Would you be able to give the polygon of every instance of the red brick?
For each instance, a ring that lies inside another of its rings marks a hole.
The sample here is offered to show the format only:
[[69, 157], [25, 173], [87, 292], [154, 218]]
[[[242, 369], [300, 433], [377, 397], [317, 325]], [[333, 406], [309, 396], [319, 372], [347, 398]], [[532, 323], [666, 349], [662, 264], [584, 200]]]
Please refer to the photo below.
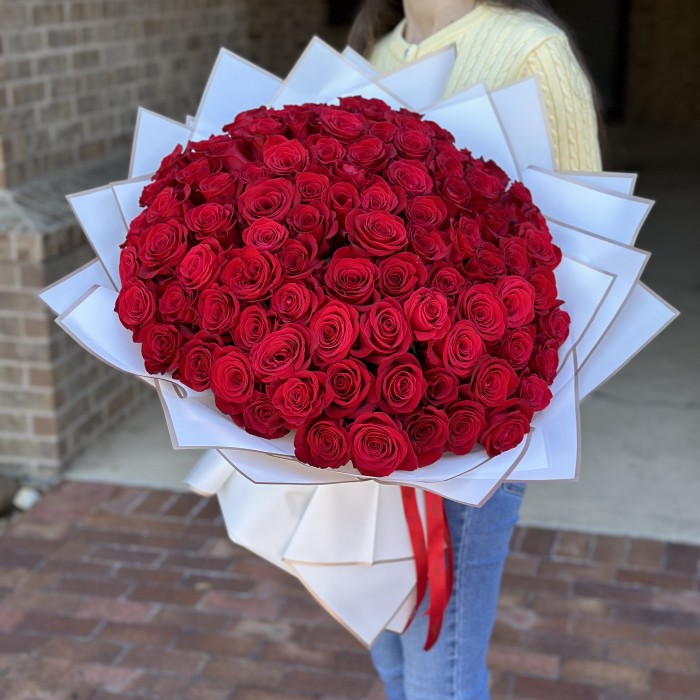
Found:
[[201, 652], [207, 654], [236, 657], [241, 656], [248, 656], [258, 645], [258, 641], [251, 637], [226, 636], [213, 634], [202, 634], [190, 632], [185, 632], [178, 635], [175, 642], [175, 648], [180, 650]]
[[614, 613], [615, 619], [624, 622], [653, 626], [678, 627], [678, 628], [697, 629], [700, 624], [700, 619], [696, 616], [674, 611], [662, 610], [623, 604], [617, 604]]
[[67, 578], [63, 577], [53, 588], [60, 592], [66, 592], [79, 594], [85, 596], [119, 597], [125, 594], [129, 587], [127, 584], [116, 581], [110, 581], [79, 578]]
[[643, 605], [651, 603], [652, 599], [652, 594], [648, 591], [619, 584], [613, 584], [585, 581], [576, 581], [574, 584], [574, 596], [608, 600], [616, 600]]
[[584, 533], [572, 532], [561, 532], [554, 553], [556, 556], [568, 558], [581, 559], [588, 559], [592, 550], [593, 540], [592, 536]]
[[158, 608], [153, 605], [130, 601], [94, 598], [83, 601], [77, 612], [78, 617], [97, 619], [102, 619], [115, 622], [142, 622], [152, 618]]
[[21, 634], [17, 632], [12, 632], [7, 634], [0, 633], [0, 654], [14, 654], [29, 653], [35, 650], [45, 642], [45, 638], [34, 635]]
[[178, 496], [174, 503], [167, 508], [163, 514], [170, 517], [187, 518], [195, 508], [200, 507], [202, 499], [200, 496], [192, 494], [183, 494]]
[[40, 633], [49, 636], [68, 636], [81, 637], [88, 636], [95, 630], [99, 623], [95, 620], [86, 620], [38, 612], [28, 612], [24, 617], [19, 627], [20, 631]]
[[150, 491], [142, 501], [133, 508], [133, 513], [140, 514], [155, 515], [159, 513], [164, 505], [174, 499], [172, 492], [166, 491]]
[[145, 568], [134, 568], [126, 566], [120, 566], [113, 575], [116, 580], [131, 583], [150, 585], [156, 585], [164, 587], [171, 587], [179, 584], [182, 578], [182, 572]]
[[653, 671], [651, 684], [652, 688], [655, 692], [668, 693], [679, 695], [685, 700], [700, 698], [700, 674], [696, 675], [689, 675], [659, 671]]
[[700, 547], [688, 545], [671, 543], [666, 546], [666, 569], [672, 571], [678, 571], [688, 573], [697, 577], [700, 558]]
[[[253, 688], [242, 687], [235, 692], [235, 700], [309, 700], [309, 695], [301, 695], [278, 692], [273, 692], [269, 690], [264, 690]], [[367, 700], [374, 700], [368, 697]]]
[[555, 681], [521, 676], [516, 678], [514, 689], [515, 697], [536, 700], [601, 700], [600, 689], [587, 685], [562, 681]]
[[194, 516], [195, 520], [201, 520], [214, 521], [221, 518], [221, 511], [218, 502], [216, 498], [207, 499], [206, 505]]
[[98, 638], [104, 640], [126, 645], [150, 645], [166, 647], [178, 632], [177, 628], [150, 624], [144, 624], [108, 622], [98, 633]]
[[490, 648], [487, 659], [487, 663], [491, 667], [530, 676], [554, 679], [558, 677], [559, 667], [559, 661], [556, 655], [533, 652], [528, 649], [523, 650], [497, 646]]
[[671, 572], [655, 572], [644, 570], [621, 569], [617, 571], [617, 580], [622, 583], [630, 584], [650, 588], [679, 589], [688, 589], [692, 588], [693, 582], [693, 576], [686, 574]]
[[639, 539], [635, 539], [630, 541], [627, 561], [630, 566], [648, 569], [654, 571], [660, 571], [663, 566], [666, 546], [664, 543], [656, 541]]
[[243, 578], [227, 574], [222, 576], [218, 576], [201, 574], [185, 574], [179, 584], [183, 588], [205, 591], [210, 590], [214, 590], [227, 591], [237, 593], [246, 593], [251, 591], [255, 587], [257, 582], [249, 578]]
[[184, 629], [199, 630], [205, 632], [213, 632], [220, 631], [230, 623], [227, 617], [221, 614], [209, 613], [169, 606], [163, 606], [157, 613], [153, 619], [154, 623], [165, 626], [173, 626]]
[[652, 603], [655, 608], [659, 608], [667, 610], [675, 610], [688, 613], [695, 616], [700, 616], [700, 592], [694, 591], [657, 591], [653, 594]]
[[637, 644], [630, 642], [622, 642], [618, 641], [610, 643], [608, 657], [611, 662], [628, 664], [643, 668], [658, 669], [669, 671], [687, 672], [697, 668], [697, 655], [695, 651], [690, 649], [679, 649], [666, 646], [656, 646]]
[[552, 593], [564, 596], [568, 595], [571, 589], [571, 585], [569, 581], [558, 579], [539, 577], [541, 576], [521, 576], [509, 574], [504, 574], [502, 580], [502, 586], [506, 589], [522, 589], [536, 591], [539, 593]]
[[613, 640], [631, 640], [641, 642], [651, 642], [654, 637], [654, 628], [636, 624], [624, 623], [617, 621], [584, 618], [571, 620], [571, 632], [579, 637], [597, 639], [602, 641]]
[[[330, 669], [334, 668], [336, 659], [336, 652], [328, 649], [319, 649], [309, 648], [302, 644], [285, 642], [281, 643], [273, 643], [265, 645], [259, 655], [259, 658], [266, 660], [280, 662], [285, 662], [297, 665], [304, 665]], [[338, 658], [346, 653], [347, 652], [339, 652]]]
[[520, 641], [520, 646], [530, 651], [536, 651], [556, 655], [561, 659], [568, 658], [587, 658], [596, 659], [603, 658], [606, 652], [606, 645], [604, 641], [595, 637], [575, 636], [571, 634], [559, 634], [548, 631], [534, 630], [529, 630], [521, 634]]
[[67, 659], [77, 663], [88, 663], [111, 664], [122, 651], [122, 647], [114, 644], [94, 641], [83, 641], [55, 637], [46, 642], [39, 650], [42, 657]]
[[156, 563], [162, 555], [162, 550], [131, 549], [115, 546], [104, 545], [92, 549], [90, 553], [90, 558], [97, 560], [104, 560], [123, 563], [133, 564], [137, 563], [147, 565]]
[[335, 668], [339, 671], [354, 673], [361, 673], [373, 676], [377, 673], [375, 670], [368, 652], [353, 652], [346, 650], [336, 654]]
[[700, 628], [692, 629], [679, 629], [657, 628], [655, 638], [658, 643], [664, 645], [695, 648], [700, 648]]
[[627, 549], [629, 541], [624, 538], [601, 535], [596, 536], [592, 557], [596, 561], [604, 562], [619, 566], [625, 563]]
[[544, 561], [539, 568], [539, 575], [548, 578], [578, 581], [597, 581], [602, 582], [614, 580], [614, 570], [612, 566], [608, 564], [592, 562], [577, 562], [565, 561], [558, 561]]
[[0, 604], [0, 632], [9, 632], [15, 629], [17, 625], [24, 616], [24, 611], [11, 607]]
[[295, 669], [287, 673], [284, 681], [285, 687], [294, 692], [306, 693], [308, 695], [314, 694], [321, 695], [326, 694], [330, 696], [337, 695], [338, 690], [342, 687], [343, 697], [349, 700], [365, 700], [374, 679], [362, 678], [351, 674], [329, 673], [317, 671]]
[[206, 677], [238, 685], [276, 689], [281, 685], [285, 676], [285, 666], [271, 663], [261, 664], [249, 659], [241, 658], [215, 657], [207, 663], [202, 673]]
[[201, 598], [203, 593], [192, 590], [184, 590], [163, 586], [137, 586], [129, 593], [129, 600], [187, 606], [194, 606]]
[[210, 571], [225, 571], [229, 569], [232, 562], [228, 559], [222, 558], [195, 556], [189, 556], [181, 554], [169, 554], [161, 564], [162, 567], [168, 569], [180, 569]]
[[569, 659], [562, 662], [561, 677], [567, 680], [599, 685], [605, 688], [611, 688], [620, 687], [633, 690], [646, 690], [649, 686], [649, 675], [648, 670], [595, 660], [575, 659]]
[[557, 532], [554, 530], [550, 530], [538, 528], [527, 528], [520, 545], [520, 551], [531, 554], [542, 555], [548, 555], [551, 551], [556, 539]]
[[119, 661], [119, 665], [136, 668], [144, 668], [154, 671], [189, 676], [194, 675], [198, 670], [205, 659], [205, 655], [196, 652], [168, 651], [160, 649], [154, 649], [147, 647], [132, 647], [124, 657]]
[[199, 606], [201, 610], [209, 612], [214, 611], [237, 616], [271, 621], [276, 619], [280, 611], [281, 601], [273, 600], [264, 600], [253, 598], [241, 598], [224, 591], [210, 591], [205, 594]]

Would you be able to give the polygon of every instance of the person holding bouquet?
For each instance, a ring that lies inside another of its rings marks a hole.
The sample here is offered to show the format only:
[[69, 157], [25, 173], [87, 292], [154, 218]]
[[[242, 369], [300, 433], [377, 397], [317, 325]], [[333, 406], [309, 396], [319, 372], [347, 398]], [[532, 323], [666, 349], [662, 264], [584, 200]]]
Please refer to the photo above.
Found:
[[[475, 84], [483, 82], [490, 91], [532, 76], [537, 76], [549, 120], [557, 170], [595, 172], [602, 170], [595, 93], [583, 64], [564, 27], [544, 0], [402, 0], [365, 0], [352, 28], [349, 42], [383, 75], [451, 45], [456, 47], [456, 60], [445, 90], [445, 97], [459, 92]], [[486, 700], [490, 697], [486, 655], [496, 613], [501, 574], [524, 491], [524, 484], [507, 483], [481, 508], [468, 507], [446, 499], [445, 504], [454, 553], [454, 585], [438, 641], [428, 652], [423, 648], [428, 622], [425, 612], [427, 600], [403, 635], [385, 631], [371, 650], [373, 662], [385, 686], [387, 700]]]

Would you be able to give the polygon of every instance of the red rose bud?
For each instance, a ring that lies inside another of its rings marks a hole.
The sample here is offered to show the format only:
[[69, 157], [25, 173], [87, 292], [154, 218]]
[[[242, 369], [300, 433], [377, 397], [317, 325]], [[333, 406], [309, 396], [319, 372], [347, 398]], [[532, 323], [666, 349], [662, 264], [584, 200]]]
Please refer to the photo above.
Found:
[[465, 379], [470, 377], [477, 362], [485, 352], [484, 343], [477, 329], [470, 321], [462, 320], [454, 324], [446, 336], [436, 341], [431, 341], [428, 347], [428, 359], [432, 366], [445, 367], [458, 377]]
[[394, 139], [394, 143], [399, 154], [404, 158], [411, 160], [423, 160], [428, 154], [432, 146], [432, 139], [421, 130], [412, 128], [398, 130]]
[[528, 253], [538, 264], [543, 265], [551, 269], [555, 267], [561, 260], [561, 250], [553, 244], [551, 234], [547, 228], [541, 229], [530, 223], [524, 223], [519, 228], [518, 235], [525, 241]]
[[532, 416], [532, 408], [528, 403], [519, 399], [512, 399], [501, 406], [492, 410], [487, 417], [487, 427], [479, 439], [490, 458], [514, 448], [521, 443], [525, 436], [529, 433]]
[[371, 212], [379, 212], [396, 213], [400, 210], [401, 200], [397, 195], [397, 191], [392, 189], [386, 182], [380, 180], [370, 185], [363, 190], [360, 196], [360, 206], [364, 211]]
[[178, 278], [187, 289], [200, 290], [218, 278], [221, 270], [221, 247], [215, 239], [210, 239], [190, 248], [179, 264], [177, 271]]
[[518, 396], [529, 403], [532, 407], [534, 411], [540, 411], [545, 409], [551, 401], [552, 397], [552, 393], [546, 382], [540, 376], [529, 374], [521, 377], [518, 392]]
[[503, 303], [507, 311], [507, 320], [506, 324], [508, 328], [517, 328], [530, 323], [535, 318], [535, 289], [530, 283], [517, 276], [506, 276], [497, 280], [496, 289], [498, 296]]
[[364, 476], [378, 477], [387, 476], [398, 470], [413, 471], [419, 466], [407, 433], [386, 413], [376, 412], [360, 415], [352, 424], [349, 429], [350, 448], [353, 466]]
[[519, 238], [506, 238], [500, 240], [500, 248], [506, 268], [507, 272], [512, 275], [517, 275], [521, 277], [527, 276], [531, 268], [532, 263], [527, 252], [527, 247], [524, 241]]
[[308, 368], [310, 363], [309, 355], [311, 343], [311, 336], [308, 330], [299, 324], [288, 324], [264, 337], [251, 351], [250, 359], [257, 378], [261, 381], [267, 383], [290, 377], [300, 371]]
[[263, 147], [263, 160], [268, 169], [273, 173], [277, 175], [289, 175], [300, 171], [304, 169], [308, 161], [308, 153], [306, 149], [298, 140], [294, 139], [289, 140], [279, 134], [268, 138]]
[[395, 150], [380, 139], [374, 136], [366, 136], [350, 144], [347, 149], [347, 160], [351, 163], [359, 167], [372, 171], [377, 171], [383, 169], [391, 156], [395, 155]]
[[425, 267], [419, 258], [414, 253], [399, 253], [390, 257], [382, 259], [378, 266], [379, 276], [378, 281], [379, 289], [384, 296], [395, 298], [399, 302], [405, 301], [416, 288], [424, 286], [428, 278], [428, 274]]
[[309, 328], [313, 341], [313, 359], [320, 367], [346, 358], [358, 335], [359, 328], [357, 311], [352, 307], [338, 300], [330, 300], [314, 314], [309, 324]]
[[310, 171], [299, 172], [295, 179], [295, 187], [301, 198], [301, 202], [306, 202], [321, 199], [325, 192], [330, 187], [330, 180], [328, 176], [324, 174]]
[[283, 244], [281, 249], [277, 254], [277, 258], [285, 276], [290, 278], [301, 279], [309, 277], [316, 268], [320, 267], [322, 263], [317, 257], [318, 251], [318, 247], [314, 237], [307, 235], [302, 235], [292, 240], [288, 240]]
[[434, 185], [433, 181], [426, 167], [419, 160], [397, 159], [390, 163], [386, 171], [387, 179], [393, 184], [399, 186], [405, 190], [407, 194], [412, 195], [430, 194], [432, 192]]
[[367, 257], [371, 256], [384, 257], [400, 251], [407, 245], [408, 239], [406, 229], [400, 217], [384, 212], [366, 212], [356, 209], [349, 213], [346, 220], [346, 225], [348, 232], [348, 239], [353, 247], [359, 254]]
[[139, 335], [145, 369], [150, 374], [157, 374], [171, 371], [176, 365], [181, 339], [179, 332], [173, 325], [154, 323], [144, 327]]
[[408, 353], [402, 353], [383, 359], [378, 366], [377, 375], [377, 388], [379, 396], [379, 409], [391, 414], [402, 414], [409, 413], [415, 410], [423, 397], [427, 388], [427, 383], [423, 376], [421, 366], [416, 357]]
[[315, 467], [336, 469], [350, 462], [349, 438], [347, 430], [337, 421], [325, 419], [320, 419], [302, 426], [297, 431], [294, 439], [295, 455], [301, 462]]
[[435, 462], [441, 457], [448, 439], [449, 431], [449, 420], [445, 411], [429, 406], [412, 414], [403, 419], [403, 427], [408, 436], [417, 458], [418, 466], [423, 467]]
[[378, 405], [378, 399], [375, 379], [362, 362], [349, 358], [331, 364], [326, 368], [328, 386], [333, 392], [332, 400], [324, 412], [331, 418], [354, 418], [362, 413], [371, 411]]
[[325, 107], [320, 112], [320, 124], [321, 132], [333, 137], [339, 141], [346, 144], [354, 141], [363, 134], [366, 126], [366, 119], [360, 115], [347, 112], [342, 109], [334, 107]]
[[166, 222], [158, 223], [145, 230], [139, 241], [138, 250], [141, 263], [139, 274], [140, 278], [151, 278], [176, 266], [187, 252], [187, 229], [179, 220], [171, 219]]
[[463, 455], [472, 451], [486, 427], [486, 417], [483, 405], [473, 400], [462, 400], [450, 405], [446, 410], [449, 420], [447, 448], [456, 455]]
[[158, 311], [162, 320], [168, 323], [179, 323], [190, 324], [196, 319], [195, 292], [184, 287], [181, 282], [175, 280], [166, 283], [160, 292], [160, 297], [158, 301]]
[[366, 258], [359, 257], [352, 249], [345, 247], [340, 249], [335, 253], [325, 269], [324, 280], [329, 293], [333, 296], [347, 303], [356, 305], [368, 302], [375, 294], [375, 282], [378, 272], [374, 263]]
[[506, 332], [500, 342], [492, 351], [495, 356], [500, 357], [507, 361], [514, 369], [518, 370], [526, 367], [532, 354], [535, 340], [535, 330], [533, 326], [525, 327]]
[[241, 312], [233, 332], [234, 340], [237, 346], [244, 350], [249, 351], [266, 337], [272, 329], [271, 320], [267, 310], [259, 304], [255, 304], [247, 307]]
[[530, 361], [530, 368], [534, 373], [539, 374], [549, 385], [553, 382], [559, 362], [558, 353], [558, 347], [555, 341], [548, 340], [543, 345], [536, 347]]
[[118, 267], [120, 281], [122, 285], [128, 282], [132, 282], [136, 280], [139, 266], [137, 249], [133, 246], [126, 246], [120, 251], [119, 268]]
[[507, 316], [507, 308], [498, 296], [496, 288], [490, 284], [476, 284], [459, 295], [457, 306], [458, 312], [462, 319], [470, 321], [477, 330], [485, 343], [492, 343], [500, 339], [506, 330]]
[[287, 215], [294, 203], [296, 194], [293, 185], [284, 178], [273, 178], [259, 181], [248, 185], [238, 199], [239, 209], [244, 219], [251, 225], [256, 219], [264, 217], [281, 223]]
[[279, 411], [286, 427], [297, 428], [305, 424], [311, 419], [318, 417], [328, 405], [333, 397], [332, 389], [327, 389], [327, 379], [325, 374], [321, 372], [301, 371], [295, 375], [279, 383], [268, 385], [267, 394], [275, 408]]
[[385, 356], [408, 351], [412, 341], [411, 330], [403, 310], [399, 304], [393, 299], [385, 299], [372, 305], [370, 309], [361, 315], [358, 342], [357, 346], [353, 350], [354, 355], [364, 358], [369, 362], [377, 363]]
[[571, 319], [568, 313], [557, 307], [553, 309], [546, 315], [540, 316], [539, 321], [539, 325], [542, 331], [553, 340], [557, 342], [560, 346], [567, 339], [569, 335]]
[[245, 403], [252, 398], [254, 390], [255, 380], [252, 366], [244, 353], [237, 348], [229, 347], [227, 348], [214, 348], [213, 363], [211, 369], [211, 388], [214, 395], [217, 407], [223, 412], [229, 414], [242, 412]]
[[504, 360], [492, 357], [484, 357], [478, 363], [473, 374], [471, 384], [475, 399], [487, 407], [494, 407], [504, 403], [509, 396], [515, 391], [518, 385], [518, 379], [512, 367]]
[[230, 292], [218, 285], [213, 285], [201, 291], [198, 300], [198, 310], [201, 328], [215, 334], [223, 334], [232, 330], [239, 314], [239, 304], [236, 298], [232, 296]]
[[192, 208], [185, 215], [185, 222], [189, 230], [193, 232], [196, 238], [200, 240], [212, 237], [224, 244], [235, 225], [233, 208], [210, 202]]
[[279, 439], [290, 431], [284, 426], [281, 414], [273, 407], [269, 398], [260, 392], [254, 392], [253, 397], [245, 403], [242, 412], [231, 416], [235, 423], [253, 435], [267, 439]]
[[155, 318], [156, 306], [154, 294], [142, 281], [127, 282], [123, 285], [116, 299], [115, 310], [123, 326], [130, 330], [134, 331], [149, 323]]
[[204, 391], [210, 387], [210, 374], [213, 361], [213, 351], [220, 346], [220, 340], [204, 331], [200, 331], [180, 348], [177, 367], [173, 373], [173, 377], [195, 391]]
[[447, 298], [442, 292], [433, 289], [421, 288], [413, 293], [405, 303], [404, 307], [414, 338], [418, 341], [425, 341], [443, 337], [449, 329], [451, 323], [450, 310]]
[[251, 246], [247, 246], [230, 251], [230, 261], [224, 268], [221, 274], [221, 280], [235, 296], [242, 300], [249, 301], [259, 301], [268, 298], [280, 283], [281, 273], [278, 261], [272, 254], [265, 251], [261, 252]]
[[552, 271], [544, 267], [536, 267], [531, 272], [528, 280], [535, 290], [535, 298], [534, 303], [535, 311], [541, 314], [544, 314], [555, 306], [557, 299], [556, 279]]
[[459, 382], [456, 376], [451, 372], [444, 368], [433, 368], [424, 373], [424, 377], [427, 383], [425, 395], [425, 400], [429, 403], [435, 406], [445, 406], [457, 398]]
[[415, 224], [432, 228], [439, 228], [445, 220], [447, 216], [447, 209], [444, 203], [440, 197], [429, 195], [431, 196], [419, 196], [415, 197], [407, 204], [405, 212], [407, 220]]
[[274, 291], [270, 301], [270, 310], [280, 323], [307, 323], [323, 299], [323, 293], [318, 287], [310, 288], [300, 282], [287, 282]]

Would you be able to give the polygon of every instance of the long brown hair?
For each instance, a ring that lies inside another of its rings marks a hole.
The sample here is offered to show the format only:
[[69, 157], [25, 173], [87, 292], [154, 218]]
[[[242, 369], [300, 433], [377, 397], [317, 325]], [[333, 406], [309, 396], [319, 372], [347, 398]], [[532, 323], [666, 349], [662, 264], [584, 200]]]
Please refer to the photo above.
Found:
[[[395, 27], [404, 17], [403, 0], [364, 0], [350, 30], [347, 44], [363, 55], [368, 55], [376, 42]], [[598, 118], [598, 130], [602, 146], [604, 139], [604, 130], [600, 97], [586, 65], [586, 63], [567, 26], [548, 4], [547, 0], [476, 0], [488, 4], [516, 10], [528, 11], [543, 17], [565, 31], [569, 40], [572, 50], [591, 86]]]

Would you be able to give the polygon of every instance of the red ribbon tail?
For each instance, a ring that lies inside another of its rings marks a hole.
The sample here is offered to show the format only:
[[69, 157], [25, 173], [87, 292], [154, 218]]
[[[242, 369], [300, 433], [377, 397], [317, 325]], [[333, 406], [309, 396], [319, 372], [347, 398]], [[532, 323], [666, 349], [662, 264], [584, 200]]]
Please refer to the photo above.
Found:
[[427, 613], [429, 619], [427, 639], [424, 647], [426, 651], [433, 647], [438, 638], [453, 586], [453, 555], [449, 530], [443, 500], [440, 496], [426, 491], [425, 497], [427, 528], [427, 546], [421, 518], [418, 508], [416, 490], [411, 487], [402, 486], [401, 491], [405, 515], [415, 559], [417, 584], [417, 599], [416, 606], [407, 626], [409, 626], [425, 596], [429, 584], [429, 603]]

